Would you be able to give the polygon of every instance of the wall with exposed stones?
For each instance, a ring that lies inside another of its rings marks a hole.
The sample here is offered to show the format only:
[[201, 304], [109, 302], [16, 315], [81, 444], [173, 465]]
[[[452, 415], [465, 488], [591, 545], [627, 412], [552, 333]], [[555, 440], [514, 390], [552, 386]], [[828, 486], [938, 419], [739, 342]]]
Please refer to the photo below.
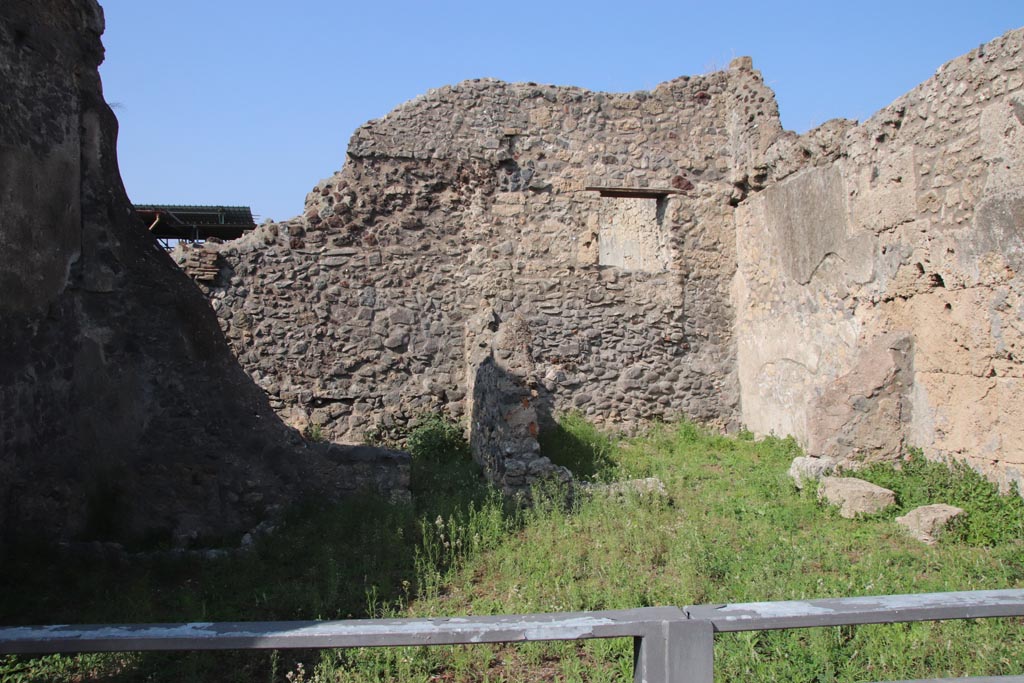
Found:
[[[529, 331], [527, 356], [516, 378], [541, 426], [556, 411], [579, 410], [598, 421], [628, 424], [680, 416], [767, 433], [795, 434], [813, 455], [848, 464], [898, 457], [907, 444], [922, 446], [930, 456], [963, 458], [1004, 483], [1020, 479], [1024, 459], [1020, 388], [1022, 165], [1021, 31], [1015, 31], [941, 68], [935, 77], [862, 124], [835, 119], [800, 137], [781, 129], [773, 96], [748, 58], [736, 59], [727, 71], [664, 83], [648, 93], [608, 94], [551, 86], [471, 81], [429, 92], [355, 131], [344, 169], [314, 187], [302, 216], [226, 245], [207, 245], [205, 289], [238, 356], [281, 414], [298, 427], [311, 422], [335, 439], [356, 440], [434, 409], [462, 416], [474, 399], [467, 321], [492, 311], [497, 330], [511, 321]], [[602, 197], [601, 188], [665, 190], [661, 198]], [[532, 421], [509, 407], [509, 419]]]
[[[747, 59], [725, 72], [667, 82], [648, 92], [605, 94], [573, 88], [479, 80], [433, 90], [354, 132], [344, 169], [315, 186], [302, 217], [280, 224], [267, 224], [243, 240], [200, 248], [215, 252], [221, 274], [203, 285], [239, 358], [284, 417], [299, 427], [310, 421], [333, 439], [356, 441], [427, 411], [443, 409], [458, 417], [467, 413], [466, 323], [480, 311], [491, 310], [501, 322], [518, 316], [530, 331], [531, 376], [541, 423], [557, 411], [579, 410], [594, 419], [627, 424], [685, 416], [726, 425], [736, 424], [739, 406], [729, 287], [736, 267], [733, 207], [747, 191], [754, 161], [781, 132], [774, 97]], [[609, 198], [590, 186], [670, 190], [663, 198]], [[197, 258], [182, 250], [179, 261]]]
[[528, 322], [516, 313], [503, 321], [492, 309], [486, 308], [467, 320], [465, 338], [467, 420], [471, 452], [488, 479], [506, 495], [532, 499], [534, 485], [553, 480], [560, 486], [568, 486], [570, 495], [573, 481], [572, 473], [566, 468], [554, 465], [541, 451], [538, 439], [540, 428], [538, 379], [532, 353], [532, 331]]
[[738, 268], [733, 290], [743, 421], [758, 431], [798, 435], [810, 454], [849, 464], [896, 456], [905, 444], [921, 446], [930, 457], [964, 459], [1005, 485], [1024, 477], [1024, 277], [1024, 33], [1018, 29], [941, 67], [935, 76], [860, 125], [836, 120], [806, 135], [781, 137], [764, 158], [768, 188], [740, 204], [736, 218]]
[[333, 497], [367, 487], [385, 493], [408, 491], [407, 456], [334, 446], [307, 444], [275, 416], [264, 395], [234, 360], [205, 298], [133, 216], [118, 173], [115, 147], [116, 121], [103, 99], [97, 67], [102, 60], [103, 13], [94, 0], [4, 0], [0, 5], [0, 301], [0, 552], [12, 542], [57, 540], [196, 543], [208, 538], [235, 539], [302, 494]]

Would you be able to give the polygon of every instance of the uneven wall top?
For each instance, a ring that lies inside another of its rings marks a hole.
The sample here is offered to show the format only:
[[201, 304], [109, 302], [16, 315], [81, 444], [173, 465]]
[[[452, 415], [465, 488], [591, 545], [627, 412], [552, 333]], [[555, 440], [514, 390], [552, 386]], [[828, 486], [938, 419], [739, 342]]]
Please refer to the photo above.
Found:
[[[435, 89], [400, 106], [382, 118], [369, 122], [353, 133], [347, 152], [352, 157], [406, 157], [416, 159], [463, 159], [471, 157], [495, 160], [506, 159], [507, 137], [527, 135], [537, 138], [534, 142], [569, 148], [573, 132], [579, 129], [603, 132], [602, 138], [640, 138], [663, 132], [660, 126], [689, 108], [739, 107], [734, 113], [740, 118], [727, 125], [743, 125], [777, 113], [773, 97], [749, 62], [737, 60], [731, 70], [693, 77], [686, 76], [661, 84], [652, 90], [623, 93], [594, 92], [580, 88], [529, 83], [509, 83], [492, 79], [477, 79]], [[717, 135], [716, 131], [677, 131], [677, 146], [688, 148], [696, 169], [710, 150], [704, 134]], [[733, 161], [738, 150], [723, 151]], [[644, 169], [630, 169], [639, 179]], [[429, 128], [422, 127], [426, 119], [435, 125]], [[415, 129], [417, 136], [407, 135]], [[775, 125], [768, 117], [764, 122]]]
[[726, 425], [739, 414], [728, 290], [735, 266], [732, 211], [757, 182], [755, 162], [782, 132], [774, 98], [748, 60], [738, 60], [731, 70], [668, 82], [647, 93], [607, 94], [579, 89], [479, 80], [433, 90], [354, 132], [344, 168], [313, 188], [301, 219], [266, 226], [238, 242], [205, 247], [221, 271], [203, 282], [238, 355], [284, 416], [298, 426], [310, 422], [333, 438], [355, 440], [405, 422], [421, 412], [443, 409], [460, 416], [467, 410], [466, 320], [483, 310], [493, 310], [501, 323], [517, 315], [530, 331], [531, 376], [518, 379], [534, 388], [541, 422], [556, 412], [579, 410], [595, 419], [630, 424], [650, 419], [686, 416]]

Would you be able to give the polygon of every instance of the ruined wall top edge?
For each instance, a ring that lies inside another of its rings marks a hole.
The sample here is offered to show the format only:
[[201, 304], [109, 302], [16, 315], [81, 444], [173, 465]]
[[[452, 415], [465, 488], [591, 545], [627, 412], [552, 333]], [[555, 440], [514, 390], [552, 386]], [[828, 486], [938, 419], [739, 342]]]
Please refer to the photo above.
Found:
[[[575, 86], [548, 85], [529, 82], [514, 83], [490, 78], [472, 79], [430, 90], [398, 106], [383, 117], [369, 121], [354, 132], [348, 145], [348, 156], [354, 158], [383, 156], [425, 159], [457, 156], [459, 146], [464, 153], [478, 145], [465, 146], [467, 136], [486, 149], [495, 143], [486, 137], [516, 135], [543, 127], [548, 119], [530, 114], [540, 109], [561, 110], [562, 115], [583, 116], [592, 114], [612, 119], [641, 108], [644, 102], [656, 102], [662, 106], [680, 108], [686, 101], [699, 100], [742, 88], [738, 84], [752, 79], [764, 88], [760, 72], [751, 68], [749, 59], [738, 59], [730, 69], [699, 76], [684, 76], [659, 84], [653, 89], [619, 93], [595, 91]], [[439, 141], [448, 138], [455, 144], [409, 147], [413, 140], [402, 137], [418, 131], [420, 137]], [[441, 122], [441, 128], [414, 130], [409, 126], [425, 119]], [[662, 123], [655, 116], [647, 122], [653, 124]], [[455, 140], [445, 133], [456, 132]], [[438, 116], [441, 111], [447, 112], [444, 117]]]

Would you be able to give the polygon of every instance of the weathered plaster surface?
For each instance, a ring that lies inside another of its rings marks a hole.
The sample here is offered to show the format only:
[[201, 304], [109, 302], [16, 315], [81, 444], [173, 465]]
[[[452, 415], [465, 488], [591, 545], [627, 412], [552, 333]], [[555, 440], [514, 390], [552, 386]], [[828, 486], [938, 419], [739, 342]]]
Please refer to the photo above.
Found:
[[[923, 447], [929, 457], [963, 459], [1005, 484], [1020, 480], [1024, 471], [1024, 441], [1021, 349], [1024, 224], [1022, 144], [1024, 133], [1024, 34], [1016, 30], [941, 67], [935, 76], [859, 126], [828, 124], [834, 131], [781, 138], [765, 157], [766, 189], [745, 201], [736, 214], [738, 267], [733, 292], [743, 421], [760, 432], [792, 433], [804, 442], [810, 453], [854, 464], [899, 451], [899, 442]], [[789, 160], [805, 157], [804, 169]]]

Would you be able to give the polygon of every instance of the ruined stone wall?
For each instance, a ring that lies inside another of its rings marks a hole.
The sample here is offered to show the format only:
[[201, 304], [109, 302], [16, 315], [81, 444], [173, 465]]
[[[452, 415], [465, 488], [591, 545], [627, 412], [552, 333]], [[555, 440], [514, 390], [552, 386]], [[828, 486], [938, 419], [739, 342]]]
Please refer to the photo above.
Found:
[[741, 203], [735, 219], [738, 266], [733, 291], [743, 421], [757, 431], [797, 435], [811, 454], [849, 463], [895, 457], [905, 443], [922, 447], [930, 457], [963, 459], [1004, 484], [1024, 477], [1024, 365], [1022, 361], [1024, 298], [1024, 90], [1024, 33], [1016, 30], [940, 68], [935, 76], [859, 126], [837, 120], [802, 137], [781, 137], [762, 160], [768, 188]]
[[[466, 349], [468, 319], [493, 310], [497, 327], [516, 319], [529, 329], [530, 371], [520, 380], [541, 423], [556, 411], [579, 410], [594, 420], [626, 423], [681, 416], [798, 437], [811, 454], [848, 464], [898, 457], [908, 444], [923, 447], [930, 457], [964, 459], [1004, 484], [1020, 479], [1024, 463], [1020, 386], [1022, 210], [1021, 206], [1022, 34], [1017, 30], [941, 68], [936, 76], [862, 124], [835, 119], [802, 136], [781, 131], [773, 96], [747, 58], [736, 60], [726, 72], [668, 82], [650, 92], [608, 94], [548, 86], [473, 81], [429, 92], [354, 133], [345, 167], [309, 194], [304, 215], [228, 245], [211, 245], [195, 264], [237, 354], [283, 416], [299, 427], [311, 422], [335, 438], [356, 440], [430, 410], [466, 413], [475, 364]], [[594, 187], [673, 189], [661, 199], [601, 197]]]
[[[406, 421], [420, 412], [442, 409], [461, 417], [467, 410], [466, 321], [482, 310], [493, 310], [501, 323], [517, 315], [528, 326], [540, 420], [558, 411], [580, 410], [593, 419], [632, 424], [654, 418], [688, 417], [732, 425], [738, 416], [738, 390], [729, 289], [735, 265], [732, 210], [754, 183], [754, 163], [781, 132], [774, 98], [748, 60], [740, 59], [728, 71], [666, 83], [649, 92], [606, 94], [572, 88], [478, 80], [432, 91], [355, 131], [343, 170], [314, 187], [302, 218], [267, 225], [242, 240], [201, 248], [215, 252], [221, 275], [204, 285], [235, 352], [281, 414], [298, 426], [310, 421], [332, 438], [360, 441], [368, 433]], [[592, 187], [667, 188], [676, 192], [662, 199], [602, 198]]]
[[94, 0], [5, 0], [0, 5], [0, 287], [0, 552], [9, 541], [86, 540], [171, 541], [184, 545], [208, 538], [237, 537], [304, 492], [330, 496], [368, 487], [390, 493], [409, 483], [407, 458], [306, 444], [276, 418], [262, 393], [235, 362], [204, 297], [133, 217], [116, 165], [116, 120], [103, 100], [97, 67], [102, 60], [103, 14]]

